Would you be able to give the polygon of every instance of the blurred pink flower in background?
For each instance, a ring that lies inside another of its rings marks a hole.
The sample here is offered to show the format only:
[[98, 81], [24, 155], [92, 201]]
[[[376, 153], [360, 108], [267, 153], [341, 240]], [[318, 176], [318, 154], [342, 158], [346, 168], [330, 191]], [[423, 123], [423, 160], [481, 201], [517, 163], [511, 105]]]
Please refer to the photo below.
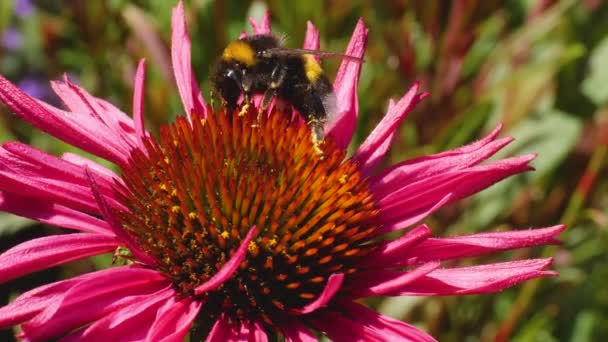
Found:
[[[0, 210], [80, 232], [39, 238], [20, 244], [0, 255], [0, 283], [53, 266], [126, 247], [130, 263], [60, 281], [28, 291], [0, 310], [0, 329], [20, 324], [23, 339], [38, 341], [60, 338], [67, 340], [115, 340], [182, 341], [186, 335], [207, 336], [208, 341], [267, 341], [267, 334], [283, 334], [287, 341], [316, 341], [311, 329], [320, 331], [333, 340], [435, 340], [412, 325], [382, 315], [358, 303], [358, 299], [374, 296], [421, 296], [493, 293], [532, 278], [557, 274], [546, 270], [552, 259], [531, 259], [468, 267], [443, 268], [441, 262], [519, 248], [555, 243], [564, 226], [433, 239], [430, 228], [419, 222], [443, 206], [473, 194], [511, 175], [530, 170], [532, 154], [481, 164], [513, 139], [498, 137], [500, 126], [483, 139], [457, 149], [406, 161], [384, 169], [378, 169], [402, 121], [427, 94], [418, 92], [417, 83], [398, 101], [391, 101], [384, 117], [351, 157], [345, 158], [358, 118], [357, 86], [362, 64], [344, 60], [333, 84], [338, 101], [335, 119], [326, 126], [325, 158], [321, 160], [311, 146], [308, 127], [287, 113], [272, 109], [259, 128], [253, 128], [255, 109], [241, 116], [215, 112], [202, 98], [190, 62], [191, 47], [181, 2], [173, 11], [171, 48], [174, 74], [186, 115], [162, 127], [159, 140], [145, 130], [143, 111], [145, 64], [141, 61], [136, 75], [132, 117], [67, 80], [51, 84], [68, 109], [63, 110], [31, 97], [0, 76], [0, 100], [19, 116], [49, 134], [119, 166], [120, 175], [88, 159], [68, 153], [59, 158], [17, 142], [5, 143], [0, 150]], [[369, 30], [359, 20], [345, 54], [363, 57]], [[304, 48], [319, 48], [319, 32], [309, 23]], [[252, 21], [254, 34], [271, 33], [268, 16], [259, 24]], [[395, 240], [384, 240], [384, 234], [398, 231], [404, 234]]]

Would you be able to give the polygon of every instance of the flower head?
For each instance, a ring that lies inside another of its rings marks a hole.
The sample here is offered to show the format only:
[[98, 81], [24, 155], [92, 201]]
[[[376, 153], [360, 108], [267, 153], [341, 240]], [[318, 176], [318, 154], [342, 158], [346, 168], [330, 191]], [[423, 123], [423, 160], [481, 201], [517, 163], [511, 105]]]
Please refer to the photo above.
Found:
[[[19, 116], [48, 133], [118, 165], [119, 175], [88, 159], [70, 153], [58, 158], [21, 143], [5, 143], [0, 150], [0, 210], [80, 232], [34, 239], [0, 254], [0, 282], [66, 262], [126, 248], [129, 264], [78, 276], [31, 290], [0, 309], [0, 328], [20, 324], [25, 338], [36, 341], [62, 337], [66, 340], [182, 340], [188, 333], [214, 341], [236, 340], [265, 341], [269, 332], [283, 334], [287, 341], [309, 341], [317, 339], [310, 329], [320, 331], [332, 339], [395, 340], [433, 341], [431, 337], [411, 325], [385, 317], [356, 302], [360, 298], [375, 296], [474, 294], [498, 291], [528, 279], [556, 274], [545, 270], [551, 259], [533, 259], [470, 267], [442, 268], [441, 261], [554, 242], [563, 226], [513, 232], [489, 233], [448, 238], [432, 238], [429, 226], [417, 224], [440, 207], [474, 193], [510, 175], [529, 170], [533, 155], [480, 164], [512, 139], [497, 138], [500, 127], [485, 138], [459, 149], [406, 161], [382, 170], [377, 169], [401, 121], [425, 96], [415, 84], [399, 101], [390, 103], [388, 113], [351, 158], [344, 151], [352, 138], [358, 113], [356, 90], [361, 64], [345, 60], [333, 86], [338, 98], [336, 118], [327, 125], [322, 157], [314, 150], [309, 128], [291, 108], [270, 108], [258, 122], [256, 106], [239, 106], [236, 114], [210, 108], [202, 98], [190, 64], [190, 46], [181, 1], [173, 13], [172, 58], [177, 84], [186, 115], [162, 127], [158, 139], [144, 129], [143, 108], [145, 65], [141, 61], [136, 76], [132, 118], [65, 79], [51, 85], [67, 106], [68, 112], [34, 99], [0, 76], [0, 99]], [[367, 30], [360, 20], [345, 54], [361, 58], [365, 48]], [[304, 48], [319, 48], [318, 31], [309, 24]], [[252, 22], [255, 33], [270, 33], [268, 16], [259, 24]], [[403, 231], [401, 238], [385, 239], [386, 232]]]

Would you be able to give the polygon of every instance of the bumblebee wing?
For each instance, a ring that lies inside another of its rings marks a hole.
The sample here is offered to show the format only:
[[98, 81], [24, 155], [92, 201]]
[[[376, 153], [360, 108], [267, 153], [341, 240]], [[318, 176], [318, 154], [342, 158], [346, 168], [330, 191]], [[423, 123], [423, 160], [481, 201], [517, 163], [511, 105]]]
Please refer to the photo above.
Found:
[[343, 54], [324, 51], [308, 49], [292, 48], [284, 48], [281, 47], [269, 49], [263, 52], [268, 56], [292, 56], [308, 54], [320, 57], [321, 58], [340, 58], [359, 63], [363, 63], [365, 59], [357, 57]]
[[338, 113], [337, 100], [335, 93], [332, 90], [331, 92], [327, 94], [322, 97], [322, 102], [325, 112], [327, 116], [325, 125], [332, 123], [335, 121]]

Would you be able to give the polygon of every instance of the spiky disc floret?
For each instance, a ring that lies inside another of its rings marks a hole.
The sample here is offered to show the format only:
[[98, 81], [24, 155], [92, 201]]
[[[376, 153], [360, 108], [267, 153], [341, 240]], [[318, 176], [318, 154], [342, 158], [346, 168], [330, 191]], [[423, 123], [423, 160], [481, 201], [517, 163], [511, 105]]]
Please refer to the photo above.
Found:
[[121, 200], [131, 211], [118, 213], [124, 227], [150, 255], [158, 261], [159, 269], [170, 278], [183, 295], [193, 295], [193, 290], [217, 273], [239, 246], [241, 241], [251, 227], [256, 225], [259, 233], [249, 245], [247, 256], [234, 276], [217, 290], [204, 294], [204, 312], [213, 321], [222, 311], [236, 318], [254, 317], [271, 323], [275, 315], [287, 310], [301, 308], [319, 296], [331, 274], [356, 272], [357, 261], [371, 250], [369, 238], [376, 229], [374, 224], [377, 211], [371, 195], [355, 164], [345, 159], [345, 152], [328, 139], [324, 142], [322, 158], [314, 149], [309, 128], [289, 112], [273, 112], [259, 124], [252, 109], [242, 115], [210, 114], [205, 120], [194, 113], [192, 123], [179, 116], [174, 124], [162, 127], [159, 141], [149, 138], [144, 141], [145, 149], [133, 151], [129, 168], [123, 170], [124, 185], [119, 188]]

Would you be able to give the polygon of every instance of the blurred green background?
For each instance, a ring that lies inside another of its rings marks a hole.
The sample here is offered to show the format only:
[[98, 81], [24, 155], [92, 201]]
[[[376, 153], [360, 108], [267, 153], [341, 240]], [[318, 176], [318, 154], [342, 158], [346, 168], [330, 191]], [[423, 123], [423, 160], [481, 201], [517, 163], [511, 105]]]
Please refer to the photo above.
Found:
[[[466, 265], [553, 254], [560, 277], [530, 282], [495, 295], [452, 297], [378, 299], [368, 303], [389, 315], [420, 326], [441, 341], [608, 341], [608, 179], [605, 172], [608, 124], [608, 6], [603, 0], [417, 1], [233, 1], [185, 0], [190, 33], [193, 41], [193, 64], [206, 96], [210, 90], [206, 76], [223, 46], [247, 28], [247, 16], [259, 18], [270, 9], [274, 31], [288, 36], [288, 46], [301, 46], [308, 19], [321, 30], [321, 48], [335, 53], [344, 50], [358, 17], [363, 17], [370, 29], [369, 43], [359, 89], [361, 115], [355, 142], [361, 142], [383, 115], [389, 98], [398, 98], [416, 79], [422, 82], [422, 89], [432, 93], [404, 123], [387, 163], [452, 148], [477, 139], [501, 122], [506, 125], [502, 134], [517, 138], [498, 157], [534, 152], [540, 155], [533, 163], [537, 170], [505, 181], [477, 195], [446, 208], [427, 221], [437, 235], [451, 235], [493, 230], [520, 229], [566, 223], [570, 226], [562, 236], [563, 246], [524, 250], [465, 261]], [[97, 96], [108, 99], [129, 113], [131, 106], [133, 76], [139, 57], [148, 60], [146, 115], [151, 131], [182, 111], [171, 75], [169, 44], [172, 1], [1, 0], [0, 5], [0, 72], [31, 94], [55, 104], [59, 103], [46, 82], [66, 75]], [[33, 129], [2, 107], [0, 111], [0, 141], [18, 140], [56, 154], [73, 148]], [[14, 293], [56, 279], [87, 271], [107, 262], [107, 257], [76, 262], [0, 286], [0, 302], [6, 302]], [[25, 239], [57, 231], [0, 212], [0, 251]], [[328, 60], [323, 63], [332, 79], [339, 62]], [[0, 332], [0, 341], [11, 340], [12, 332]]]

